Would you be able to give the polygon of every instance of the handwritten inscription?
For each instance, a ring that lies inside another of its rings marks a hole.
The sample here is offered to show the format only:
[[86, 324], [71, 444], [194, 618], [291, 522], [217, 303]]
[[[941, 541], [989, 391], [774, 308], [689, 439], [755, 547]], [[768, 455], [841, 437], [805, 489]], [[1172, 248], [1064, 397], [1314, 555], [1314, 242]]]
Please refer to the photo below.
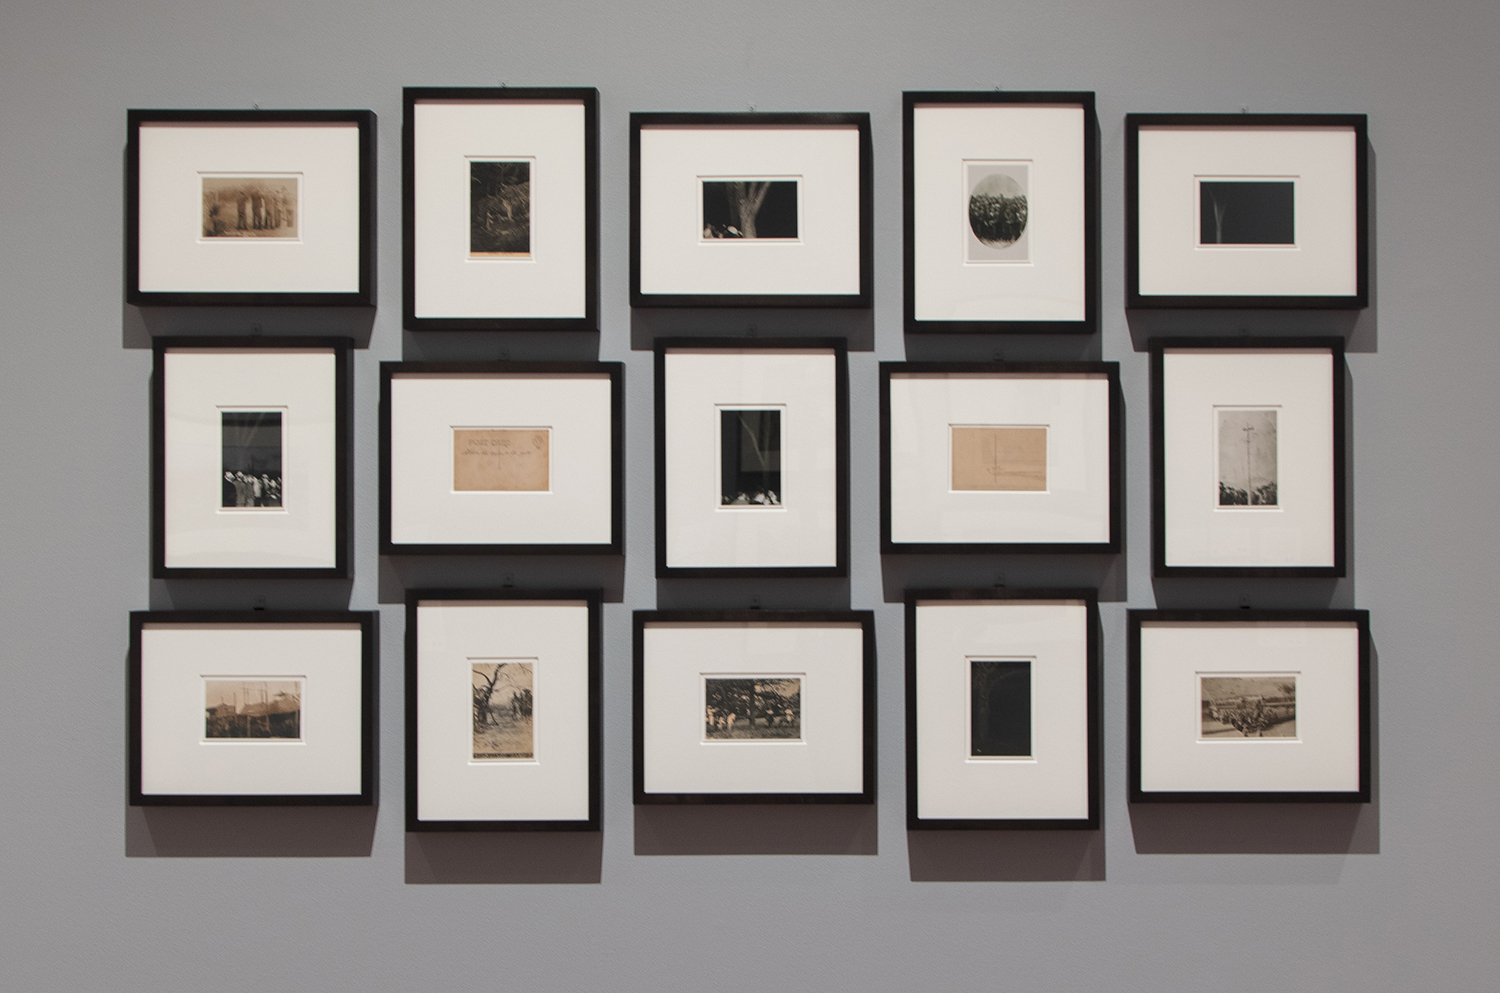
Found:
[[550, 463], [550, 429], [525, 428], [462, 429], [454, 428], [454, 490], [459, 491], [546, 491], [549, 487]]
[[998, 426], [956, 427], [951, 428], [952, 446], [952, 489], [956, 491], [1045, 491], [1047, 487], [1047, 428]]

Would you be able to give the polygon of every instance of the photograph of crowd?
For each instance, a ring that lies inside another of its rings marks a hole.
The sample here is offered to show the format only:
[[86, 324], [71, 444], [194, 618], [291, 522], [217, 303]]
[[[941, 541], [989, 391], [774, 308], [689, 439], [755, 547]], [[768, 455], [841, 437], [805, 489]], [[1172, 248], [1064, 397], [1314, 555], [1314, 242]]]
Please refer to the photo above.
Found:
[[265, 238], [294, 239], [298, 237], [299, 176], [202, 176], [203, 219], [202, 232], [204, 238]]
[[797, 677], [709, 677], [705, 678], [705, 738], [710, 740], [781, 739], [801, 739], [801, 679]]
[[1025, 262], [1029, 260], [1029, 165], [1025, 163], [966, 162], [966, 173], [968, 232], [965, 262]]
[[222, 483], [221, 508], [279, 508], [283, 506], [282, 479], [282, 411], [221, 411], [222, 455]]
[[1296, 738], [1296, 675], [1252, 676], [1204, 676], [1200, 677], [1201, 691], [1201, 738]]

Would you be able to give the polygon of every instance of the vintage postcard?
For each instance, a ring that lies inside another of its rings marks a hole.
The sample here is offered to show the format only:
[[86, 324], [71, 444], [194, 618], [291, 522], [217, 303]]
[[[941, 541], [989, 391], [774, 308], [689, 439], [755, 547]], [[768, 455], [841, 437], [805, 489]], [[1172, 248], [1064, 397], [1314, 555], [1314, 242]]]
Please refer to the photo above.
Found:
[[1200, 674], [1201, 739], [1235, 738], [1296, 738], [1296, 674], [1236, 676]]
[[705, 676], [704, 707], [705, 739], [710, 741], [768, 739], [793, 740], [801, 738], [801, 714], [800, 705], [802, 682], [801, 677], [733, 677]]
[[470, 660], [473, 698], [472, 756], [474, 760], [534, 759], [533, 707], [534, 660]]
[[453, 428], [454, 491], [521, 491], [546, 492], [550, 485], [550, 428]]
[[205, 175], [201, 177], [202, 205], [202, 237], [206, 239], [244, 238], [295, 239], [299, 237], [300, 176], [294, 175], [245, 176]]
[[952, 489], [956, 491], [1019, 491], [1042, 492], [1047, 490], [1047, 426], [951, 426]]

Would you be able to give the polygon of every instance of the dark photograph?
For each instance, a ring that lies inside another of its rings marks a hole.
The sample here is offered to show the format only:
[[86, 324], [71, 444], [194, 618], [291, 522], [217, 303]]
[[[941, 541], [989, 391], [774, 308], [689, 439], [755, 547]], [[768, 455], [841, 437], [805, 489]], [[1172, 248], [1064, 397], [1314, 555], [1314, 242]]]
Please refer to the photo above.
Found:
[[968, 162], [966, 166], [967, 211], [968, 223], [965, 258], [969, 262], [1024, 262], [1029, 260], [1029, 164], [1022, 163]]
[[476, 257], [526, 257], [531, 253], [530, 220], [530, 195], [531, 161], [470, 161], [471, 220], [470, 255]]
[[721, 506], [776, 507], [781, 505], [781, 411], [776, 409], [721, 409]]
[[299, 237], [299, 185], [297, 176], [202, 176], [202, 234], [204, 238], [270, 238], [295, 239]]
[[1295, 245], [1294, 181], [1216, 181], [1200, 180], [1200, 245]]
[[794, 179], [780, 180], [706, 180], [702, 181], [703, 238], [707, 240], [730, 239], [776, 239], [789, 240], [798, 238], [798, 181]]
[[1218, 465], [1218, 504], [1222, 507], [1278, 507], [1277, 409], [1239, 409], [1217, 408]]
[[282, 483], [282, 413], [278, 411], [221, 411], [223, 477], [221, 503], [223, 508], [280, 508], [283, 502]]
[[494, 759], [534, 759], [533, 706], [533, 663], [529, 661], [471, 661], [473, 703], [472, 758], [477, 760]]
[[302, 689], [301, 680], [249, 680], [205, 679], [205, 737], [210, 739], [243, 738], [294, 740], [300, 739], [300, 716]]
[[971, 660], [971, 755], [975, 757], [1025, 757], [1032, 755], [1031, 664], [1030, 660]]
[[759, 678], [741, 677], [705, 677], [705, 736], [706, 740], [800, 739], [800, 701], [801, 679], [796, 677]]
[[1200, 676], [1201, 692], [1201, 738], [1296, 738], [1296, 675], [1253, 676]]

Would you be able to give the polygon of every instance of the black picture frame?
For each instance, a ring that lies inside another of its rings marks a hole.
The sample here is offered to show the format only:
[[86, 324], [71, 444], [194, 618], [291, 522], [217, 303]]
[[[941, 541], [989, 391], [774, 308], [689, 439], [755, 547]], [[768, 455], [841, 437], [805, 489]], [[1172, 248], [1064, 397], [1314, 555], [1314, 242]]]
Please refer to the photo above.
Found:
[[[631, 112], [630, 119], [630, 303], [633, 308], [695, 307], [700, 308], [870, 308], [873, 304], [873, 157], [870, 114], [866, 112], [836, 113], [814, 112], [736, 113]], [[641, 286], [641, 129], [661, 126], [683, 128], [785, 127], [789, 129], [816, 127], [856, 127], [859, 135], [859, 292], [852, 294], [795, 294], [642, 293]]]
[[[1265, 309], [1344, 310], [1362, 309], [1369, 306], [1369, 151], [1366, 114], [1296, 114], [1128, 113], [1125, 118], [1125, 280], [1127, 309]], [[1142, 127], [1281, 129], [1314, 128], [1351, 128], [1355, 136], [1355, 239], [1356, 291], [1351, 295], [1190, 295], [1144, 294], [1140, 291], [1140, 181], [1139, 140]]]
[[[748, 610], [695, 610], [635, 611], [633, 617], [633, 671], [632, 682], [633, 710], [633, 795], [635, 805], [818, 804], [873, 804], [875, 800], [876, 766], [876, 649], [873, 611]], [[649, 793], [645, 791], [644, 691], [645, 629], [649, 624], [678, 622], [740, 624], [784, 623], [833, 624], [859, 623], [863, 631], [862, 702], [862, 745], [863, 785], [860, 793]]]
[[[1100, 328], [1101, 243], [1100, 206], [1100, 155], [1099, 128], [1093, 91], [907, 91], [903, 93], [903, 301], [904, 330], [908, 334], [939, 333], [946, 334], [1095, 334]], [[1084, 318], [1076, 321], [1029, 320], [919, 320], [916, 316], [915, 113], [920, 105], [965, 106], [1045, 105], [1078, 106], [1083, 110], [1084, 225]]]
[[[654, 390], [656, 578], [840, 578], [848, 575], [849, 549], [849, 395], [847, 341], [841, 338], [672, 337], [656, 339], [654, 346], [655, 362]], [[774, 566], [676, 567], [668, 565], [668, 509], [666, 421], [666, 355], [673, 349], [773, 350], [778, 349], [833, 350], [836, 368], [836, 474], [835, 487], [836, 515], [836, 561], [832, 566]]]
[[[602, 589], [550, 590], [494, 589], [413, 589], [406, 592], [405, 675], [405, 830], [412, 833], [441, 832], [510, 832], [563, 831], [596, 832], [602, 830], [602, 780], [603, 762]], [[588, 816], [586, 820], [421, 820], [418, 811], [419, 768], [418, 604], [427, 600], [465, 601], [541, 601], [586, 600], [588, 611]]]
[[[152, 414], [151, 439], [152, 463], [152, 576], [158, 579], [191, 579], [214, 578], [243, 579], [349, 579], [352, 566], [353, 381], [352, 366], [353, 340], [345, 337], [205, 336], [164, 336], [153, 339]], [[174, 349], [256, 350], [269, 349], [331, 349], [335, 357], [335, 494], [334, 521], [335, 565], [325, 568], [230, 567], [169, 567], [166, 563], [166, 353]]]
[[[413, 331], [599, 331], [599, 91], [592, 87], [407, 87], [403, 89], [403, 328]], [[584, 109], [585, 233], [585, 314], [580, 317], [545, 318], [531, 317], [423, 317], [416, 315], [416, 163], [415, 105], [425, 101], [485, 103], [579, 102]]]
[[[1101, 826], [1103, 767], [1102, 744], [1102, 637], [1096, 588], [990, 588], [907, 589], [905, 596], [906, 821], [908, 830], [1098, 830]], [[1088, 815], [1084, 818], [923, 818], [919, 816], [917, 603], [932, 600], [1013, 602], [1018, 601], [1085, 601], [1087, 614], [1086, 673]]]
[[[381, 362], [379, 450], [380, 454], [379, 496], [379, 548], [382, 555], [621, 555], [624, 551], [624, 363], [615, 362], [550, 362], [496, 361], [488, 362]], [[611, 540], [606, 543], [399, 543], [392, 541], [392, 377], [405, 373], [454, 376], [515, 375], [608, 375], [611, 383]]]
[[[1198, 803], [1369, 803], [1372, 798], [1372, 709], [1373, 675], [1369, 611], [1360, 609], [1308, 610], [1252, 609], [1248, 608], [1217, 610], [1128, 610], [1127, 623], [1127, 767], [1129, 802], [1165, 804]], [[1142, 664], [1141, 631], [1143, 622], [1178, 623], [1343, 623], [1356, 625], [1358, 633], [1358, 789], [1349, 791], [1149, 791], [1142, 789]]]
[[[882, 554], [1116, 554], [1123, 550], [1124, 406], [1118, 362], [962, 362], [926, 361], [922, 362], [881, 362], [880, 367], [880, 517]], [[1109, 539], [1105, 542], [896, 542], [892, 540], [892, 482], [890, 386], [892, 374], [981, 374], [1050, 376], [1055, 375], [1103, 375], [1109, 379]]]
[[[128, 109], [125, 194], [125, 303], [136, 306], [188, 306], [211, 307], [244, 306], [311, 307], [337, 306], [374, 307], [376, 296], [376, 200], [375, 112], [368, 110], [235, 110]], [[213, 124], [260, 126], [271, 124], [354, 124], [358, 129], [359, 164], [358, 225], [358, 289], [351, 292], [244, 292], [240, 291], [206, 292], [145, 291], [140, 288], [140, 127], [154, 123]]]
[[[1151, 499], [1153, 576], [1165, 578], [1343, 578], [1347, 571], [1347, 537], [1346, 404], [1344, 342], [1340, 337], [1248, 337], [1222, 338], [1164, 337], [1149, 340], [1150, 378], [1152, 495]], [[1332, 438], [1332, 516], [1333, 562], [1330, 566], [1174, 566], [1167, 563], [1167, 546], [1164, 355], [1168, 349], [1192, 349], [1253, 350], [1258, 349], [1328, 351], [1332, 357], [1332, 408], [1330, 415]]]
[[[328, 611], [238, 610], [131, 611], [127, 667], [127, 792], [130, 806], [248, 807], [257, 806], [372, 806], [376, 803], [378, 784], [379, 613], [375, 611], [356, 612]], [[358, 624], [361, 631], [361, 791], [357, 794], [147, 794], [142, 792], [142, 700], [142, 631], [148, 624], [233, 625], [301, 625]]]

